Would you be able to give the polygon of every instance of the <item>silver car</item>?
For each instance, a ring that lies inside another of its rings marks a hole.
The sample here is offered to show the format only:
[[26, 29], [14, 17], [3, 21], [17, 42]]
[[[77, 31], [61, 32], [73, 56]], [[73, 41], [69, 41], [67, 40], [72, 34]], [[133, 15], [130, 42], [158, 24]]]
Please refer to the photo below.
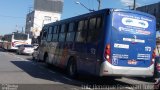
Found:
[[18, 47], [17, 52], [17, 54], [27, 54], [32, 55], [34, 51], [34, 49], [33, 45], [18, 45], [20, 46], [16, 46]]

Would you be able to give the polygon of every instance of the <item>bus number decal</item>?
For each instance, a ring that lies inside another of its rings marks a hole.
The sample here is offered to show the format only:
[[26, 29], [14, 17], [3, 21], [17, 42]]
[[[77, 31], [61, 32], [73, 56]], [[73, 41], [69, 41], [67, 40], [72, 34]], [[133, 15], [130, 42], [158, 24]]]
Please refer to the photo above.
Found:
[[96, 53], [96, 49], [95, 48], [91, 48], [91, 52], [90, 50], [91, 54], [95, 55]]
[[145, 47], [145, 51], [151, 52], [149, 51], [151, 51], [151, 47], [147, 46]]

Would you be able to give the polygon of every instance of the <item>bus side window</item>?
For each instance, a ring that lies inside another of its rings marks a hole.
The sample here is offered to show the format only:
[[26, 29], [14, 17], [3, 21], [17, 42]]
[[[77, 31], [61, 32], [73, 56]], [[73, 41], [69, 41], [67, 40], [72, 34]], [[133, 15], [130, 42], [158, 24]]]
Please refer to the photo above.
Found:
[[88, 28], [88, 19], [84, 21], [84, 30], [87, 30]]
[[90, 42], [96, 42], [98, 39], [100, 31], [101, 33], [102, 22], [102, 18], [100, 17], [96, 17], [98, 18], [95, 17], [93, 18], [91, 18], [89, 22], [89, 26], [88, 37], [87, 41]]
[[52, 39], [52, 30], [53, 32], [52, 27], [49, 27], [47, 38], [47, 40], [49, 43]]
[[82, 20], [83, 21], [79, 21], [78, 25], [78, 29], [76, 33], [76, 42], [85, 42], [86, 41], [87, 31], [84, 30], [84, 21]]
[[102, 17], [97, 17], [96, 28], [97, 29], [101, 29], [102, 27], [102, 23], [103, 25], [102, 21]]
[[42, 40], [46, 40], [47, 38], [47, 30], [48, 32], [47, 27], [44, 27], [43, 29], [43, 33]]
[[74, 32], [75, 23], [70, 23], [69, 25], [68, 32], [66, 37], [66, 41], [74, 41], [75, 31]]
[[61, 30], [59, 34], [59, 41], [61, 42], [65, 42], [66, 35], [67, 29], [67, 24], [62, 24], [61, 26]]
[[53, 34], [52, 41], [56, 42], [58, 40], [58, 36], [59, 26], [55, 26], [53, 32], [54, 30]]

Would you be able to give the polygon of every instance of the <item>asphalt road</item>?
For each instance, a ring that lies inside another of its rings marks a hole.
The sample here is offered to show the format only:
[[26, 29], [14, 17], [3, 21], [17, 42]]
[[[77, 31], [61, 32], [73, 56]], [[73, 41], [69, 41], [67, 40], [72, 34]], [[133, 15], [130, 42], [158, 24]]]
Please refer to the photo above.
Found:
[[144, 78], [132, 78], [124, 77], [115, 79], [105, 78], [99, 78], [91, 76], [81, 76], [77, 78], [79, 79], [72, 79], [68, 77], [67, 76], [64, 70], [51, 66], [49, 67], [44, 64], [45, 63], [40, 62], [36, 62], [31, 59], [33, 57], [26, 55], [18, 55], [13, 52], [7, 52], [1, 49], [0, 50], [0, 90], [89, 90], [100, 90], [98, 89], [105, 90], [130, 90], [141, 89], [139, 90], [146, 89], [153, 89], [153, 83], [155, 83]]

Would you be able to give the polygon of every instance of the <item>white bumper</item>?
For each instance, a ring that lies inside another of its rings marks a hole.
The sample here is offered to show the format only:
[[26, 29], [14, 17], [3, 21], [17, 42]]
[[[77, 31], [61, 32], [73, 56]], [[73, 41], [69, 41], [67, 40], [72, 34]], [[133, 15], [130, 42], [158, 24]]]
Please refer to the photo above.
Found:
[[23, 50], [22, 53], [27, 54], [33, 54], [34, 51], [30, 50], [32, 51]]
[[100, 76], [135, 76], [139, 77], [146, 76], [153, 76], [154, 70], [154, 65], [150, 65], [152, 66], [146, 68], [136, 67], [129, 67], [115, 66], [111, 65], [109, 62], [105, 61], [106, 62], [103, 62], [100, 68]]

